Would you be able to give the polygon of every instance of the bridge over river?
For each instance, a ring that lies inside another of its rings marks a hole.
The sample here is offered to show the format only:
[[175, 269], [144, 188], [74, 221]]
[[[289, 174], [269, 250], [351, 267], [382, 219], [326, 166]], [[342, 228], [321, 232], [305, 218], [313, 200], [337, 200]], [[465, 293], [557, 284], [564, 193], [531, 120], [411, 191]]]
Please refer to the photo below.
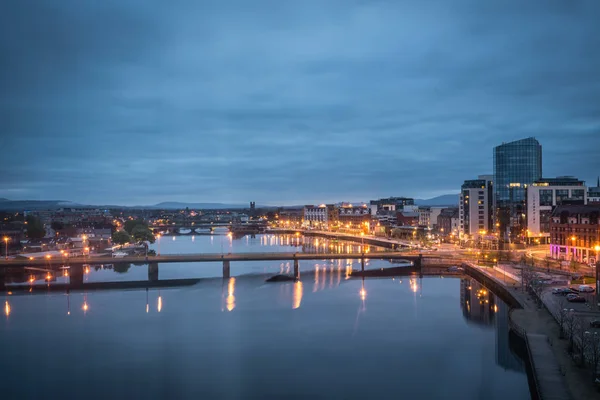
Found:
[[28, 260], [23, 258], [0, 260], [0, 272], [2, 267], [29, 268], [35, 267], [46, 268], [65, 266], [78, 266], [96, 264], [143, 263], [153, 264], [176, 263], [188, 263], [223, 262], [223, 277], [230, 277], [230, 263], [238, 261], [293, 261], [295, 278], [299, 276], [299, 262], [317, 260], [361, 260], [361, 272], [365, 267], [365, 261], [371, 259], [379, 259], [410, 263], [413, 268], [420, 269], [423, 264], [444, 265], [455, 263], [456, 260], [418, 254], [409, 254], [402, 252], [387, 251], [387, 252], [351, 253], [334, 254], [330, 253], [287, 253], [283, 252], [269, 253], [189, 254], [169, 254], [153, 256], [128, 256], [117, 258], [109, 256], [68, 258], [60, 257]]

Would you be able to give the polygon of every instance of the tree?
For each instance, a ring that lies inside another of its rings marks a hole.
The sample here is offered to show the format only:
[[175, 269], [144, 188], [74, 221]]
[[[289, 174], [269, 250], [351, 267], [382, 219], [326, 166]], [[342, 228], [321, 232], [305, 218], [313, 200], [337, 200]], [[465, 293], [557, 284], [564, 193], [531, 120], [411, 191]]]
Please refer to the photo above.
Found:
[[112, 234], [112, 235], [111, 239], [114, 244], [123, 245], [123, 244], [128, 243], [132, 241], [131, 236], [125, 231], [117, 231]]
[[595, 380], [598, 374], [598, 368], [600, 364], [600, 335], [596, 332], [585, 332], [585, 337], [588, 347], [590, 351], [590, 366], [592, 370], [592, 379]]
[[566, 302], [565, 298], [561, 296], [558, 301], [558, 305], [557, 305], [559, 308], [557, 316], [557, 321], [559, 324], [560, 331], [559, 334], [559, 338], [563, 340], [565, 332], [565, 327], [567, 316], [568, 311], [566, 308], [567, 303]]
[[64, 229], [64, 223], [63, 223], [59, 221], [53, 221], [51, 224], [51, 226], [52, 230], [56, 231], [60, 231], [60, 230]]
[[570, 268], [573, 272], [577, 272], [579, 268], [579, 264], [574, 260], [571, 260], [570, 264]]
[[124, 225], [124, 229], [127, 233], [132, 234], [133, 234], [133, 230], [138, 226], [143, 226], [141, 227], [147, 228], [147, 224], [144, 220], [138, 219], [134, 219], [136, 220], [129, 220], [125, 221]]
[[131, 265], [132, 264], [126, 263], [115, 263], [114, 266], [113, 270], [117, 273], [125, 273], [130, 269]]
[[31, 239], [40, 239], [45, 236], [46, 232], [42, 223], [40, 219], [36, 217], [32, 216], [28, 216], [25, 222], [27, 225], [27, 237]]
[[135, 240], [137, 242], [142, 242], [147, 241], [151, 243], [154, 243], [155, 239], [154, 234], [148, 228], [144, 226], [138, 225], [132, 230], [131, 235]]

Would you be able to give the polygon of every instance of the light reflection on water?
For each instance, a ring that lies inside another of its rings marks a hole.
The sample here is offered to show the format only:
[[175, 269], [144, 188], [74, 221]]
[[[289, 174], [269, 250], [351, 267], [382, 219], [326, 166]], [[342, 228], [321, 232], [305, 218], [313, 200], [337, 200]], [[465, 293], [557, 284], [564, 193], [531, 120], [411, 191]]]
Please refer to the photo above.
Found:
[[[114, 268], [92, 266], [82, 274], [92, 282], [118, 277], [122, 280], [200, 276], [216, 277], [185, 288], [57, 294], [5, 296], [5, 317], [0, 320], [0, 369], [6, 383], [0, 391], [7, 398], [44, 398], [50, 389], [54, 398], [82, 398], [79, 391], [85, 389], [85, 398], [286, 398], [446, 398], [529, 399], [528, 388], [522, 365], [509, 349], [507, 307], [488, 290], [472, 280], [407, 277], [379, 279], [350, 279], [351, 268], [359, 269], [361, 264], [351, 260], [301, 262], [301, 281], [286, 283], [264, 283], [265, 275], [291, 271], [291, 263], [232, 263], [231, 270], [239, 276], [221, 279], [221, 264], [210, 267], [202, 263], [177, 265], [165, 264], [160, 266], [132, 265], [119, 274]], [[210, 244], [214, 237], [197, 236], [162, 242], [162, 251], [168, 253], [167, 243]], [[274, 237], [244, 239], [241, 243], [280, 241]], [[390, 266], [387, 261], [371, 260], [371, 268]], [[331, 375], [347, 378], [332, 385]], [[69, 278], [58, 274], [56, 281], [68, 282]], [[67, 376], [69, 384], [55, 385]]]

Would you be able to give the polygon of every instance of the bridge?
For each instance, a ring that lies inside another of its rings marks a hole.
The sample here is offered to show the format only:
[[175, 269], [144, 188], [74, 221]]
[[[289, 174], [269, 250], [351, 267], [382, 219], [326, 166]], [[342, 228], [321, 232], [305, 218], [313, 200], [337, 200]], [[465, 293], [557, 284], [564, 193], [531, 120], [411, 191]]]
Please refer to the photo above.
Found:
[[422, 266], [423, 255], [408, 255], [403, 252], [345, 253], [341, 254], [323, 253], [281, 253], [240, 253], [218, 254], [174, 254], [143, 257], [137, 256], [128, 256], [117, 258], [108, 256], [92, 257], [37, 259], [32, 260], [24, 259], [0, 260], [0, 267], [48, 267], [64, 265], [108, 264], [125, 263], [147, 263], [151, 264], [166, 263], [205, 262], [223, 262], [223, 277], [230, 277], [230, 262], [235, 261], [294, 261], [294, 276], [299, 278], [299, 262], [305, 260], [361, 260], [361, 270], [364, 271], [366, 259], [385, 259], [411, 262], [414, 267], [418, 268]]

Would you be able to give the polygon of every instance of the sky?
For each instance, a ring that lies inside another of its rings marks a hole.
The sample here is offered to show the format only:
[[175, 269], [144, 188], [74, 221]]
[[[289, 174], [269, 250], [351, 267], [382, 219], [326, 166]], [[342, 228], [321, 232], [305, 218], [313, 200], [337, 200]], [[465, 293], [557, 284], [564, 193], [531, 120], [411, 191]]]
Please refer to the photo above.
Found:
[[57, 199], [89, 204], [153, 204], [164, 201], [248, 203], [283, 205], [365, 200], [391, 196], [429, 197], [458, 192], [463, 181], [493, 171], [493, 146], [534, 135], [543, 145], [543, 176], [573, 175], [595, 185], [600, 167], [600, 0], [417, 0], [303, 0], [178, 1], [136, 0], [5, 0], [0, 8], [0, 197], [12, 199]]

